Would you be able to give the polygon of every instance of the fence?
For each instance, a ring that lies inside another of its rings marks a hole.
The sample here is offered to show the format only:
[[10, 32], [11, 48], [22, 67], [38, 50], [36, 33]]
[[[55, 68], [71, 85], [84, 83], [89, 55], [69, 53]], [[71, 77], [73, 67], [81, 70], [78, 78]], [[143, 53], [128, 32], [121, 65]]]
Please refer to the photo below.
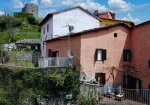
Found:
[[83, 83], [82, 83], [80, 87], [81, 94], [87, 99], [89, 98], [93, 98], [97, 100], [98, 102], [99, 98], [99, 97], [103, 97], [103, 101], [102, 99], [101, 103], [107, 103], [105, 104], [109, 103], [110, 104], [111, 102], [111, 105], [115, 104], [116, 105], [123, 105], [121, 104], [126, 105], [150, 105], [150, 89], [131, 89], [115, 88], [107, 88], [110, 86], [108, 85], [101, 86], [97, 84]]
[[69, 59], [70, 58], [60, 57], [54, 57], [50, 58], [40, 58], [38, 59], [38, 63], [39, 67], [66, 67], [71, 64], [73, 64], [73, 60]]
[[150, 104], [150, 89], [124, 89], [124, 91], [125, 99], [132, 100], [136, 102], [138, 102], [144, 104]]

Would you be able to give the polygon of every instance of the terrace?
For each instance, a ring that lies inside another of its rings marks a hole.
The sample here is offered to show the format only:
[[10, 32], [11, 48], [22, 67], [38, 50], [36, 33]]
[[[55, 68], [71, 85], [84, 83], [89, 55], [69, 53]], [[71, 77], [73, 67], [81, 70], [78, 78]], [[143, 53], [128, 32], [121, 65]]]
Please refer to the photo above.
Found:
[[68, 58], [69, 57], [51, 57], [47, 58], [39, 58], [38, 60], [38, 64], [40, 68], [51, 67], [68, 67], [68, 66], [73, 64], [73, 60]]

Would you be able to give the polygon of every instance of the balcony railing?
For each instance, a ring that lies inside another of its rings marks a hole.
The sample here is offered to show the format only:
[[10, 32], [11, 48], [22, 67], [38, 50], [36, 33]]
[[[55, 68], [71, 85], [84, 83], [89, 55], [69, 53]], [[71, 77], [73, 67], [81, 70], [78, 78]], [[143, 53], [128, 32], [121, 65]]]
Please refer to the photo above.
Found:
[[66, 57], [52, 57], [50, 58], [40, 58], [38, 59], [38, 63], [39, 67], [66, 67], [72, 64], [73, 64], [73, 60], [70, 59]]

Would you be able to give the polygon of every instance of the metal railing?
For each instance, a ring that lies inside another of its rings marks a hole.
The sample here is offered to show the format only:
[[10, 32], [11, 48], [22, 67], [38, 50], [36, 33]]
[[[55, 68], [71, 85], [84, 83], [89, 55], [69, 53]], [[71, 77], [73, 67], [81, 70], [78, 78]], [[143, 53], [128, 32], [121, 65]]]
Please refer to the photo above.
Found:
[[38, 66], [41, 67], [66, 67], [72, 64], [73, 64], [73, 60], [70, 59], [66, 57], [52, 57], [50, 58], [39, 58], [38, 61]]
[[103, 98], [103, 101], [100, 102], [104, 103], [103, 102], [107, 104], [108, 103], [114, 103], [111, 105], [115, 104], [113, 105], [150, 105], [150, 89], [126, 89], [120, 88], [122, 89], [116, 88], [112, 88], [112, 87], [108, 89], [107, 85], [101, 86], [97, 84], [83, 83], [82, 83], [80, 87], [81, 94], [87, 99], [92, 96], [92, 98], [98, 99], [96, 98], [100, 96], [104, 97]]
[[131, 100], [135, 102], [137, 102], [143, 104], [150, 105], [150, 89], [124, 89], [124, 96], [126, 100]]

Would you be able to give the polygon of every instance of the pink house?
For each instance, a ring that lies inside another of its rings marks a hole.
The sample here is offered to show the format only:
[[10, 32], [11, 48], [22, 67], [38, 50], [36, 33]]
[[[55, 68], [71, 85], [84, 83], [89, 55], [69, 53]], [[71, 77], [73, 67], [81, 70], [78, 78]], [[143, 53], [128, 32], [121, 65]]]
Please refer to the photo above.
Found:
[[[108, 84], [113, 86], [116, 87], [119, 85], [123, 85], [128, 87], [129, 88], [148, 88], [150, 83], [150, 75], [149, 71], [150, 67], [150, 40], [149, 42], [150, 36], [150, 21], [143, 23], [132, 28], [131, 28], [126, 25], [122, 23], [119, 23], [102, 27], [71, 34], [70, 41], [70, 48], [74, 55], [73, 59], [75, 64], [80, 64], [81, 66], [81, 74], [87, 74], [94, 78], [101, 84]], [[66, 35], [66, 36], [54, 38], [46, 41], [46, 47], [47, 57], [56, 57], [54, 53], [53, 55], [52, 53], [57, 52], [57, 57], [67, 57], [68, 45], [68, 38], [65, 38], [69, 35]], [[123, 65], [129, 65], [134, 67], [137, 69], [129, 68], [128, 67], [128, 72], [124, 72], [122, 68]], [[133, 83], [134, 81], [134, 84], [131, 83], [131, 79]]]

